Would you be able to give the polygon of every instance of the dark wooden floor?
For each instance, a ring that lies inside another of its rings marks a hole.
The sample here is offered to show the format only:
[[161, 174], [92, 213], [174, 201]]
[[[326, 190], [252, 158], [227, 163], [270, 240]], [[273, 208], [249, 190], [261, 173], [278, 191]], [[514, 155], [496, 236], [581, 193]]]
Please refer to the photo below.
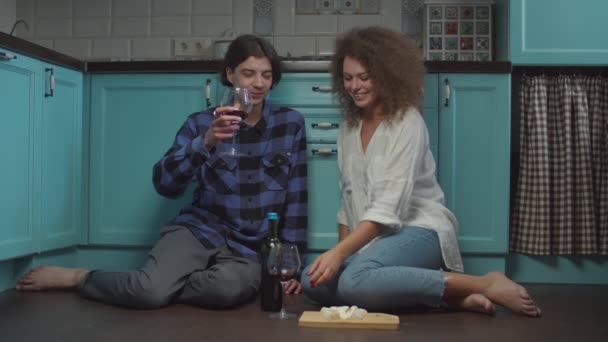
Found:
[[[277, 321], [267, 318], [267, 313], [259, 311], [257, 301], [238, 309], [223, 311], [208, 310], [181, 305], [175, 305], [159, 310], [138, 311], [119, 308], [83, 299], [70, 292], [21, 293], [14, 291], [0, 292], [0, 341], [7, 342], [29, 341], [95, 342], [144, 341], [149, 342], [172, 341], [280, 341], [284, 342], [307, 341], [357, 342], [414, 341], [468, 341], [535, 341], [608, 341], [608, 285], [597, 286], [585, 285], [528, 285], [528, 289], [542, 308], [544, 315], [537, 319], [515, 316], [504, 310], [499, 310], [494, 317], [471, 313], [457, 312], [433, 312], [415, 311], [400, 313], [401, 325], [399, 331], [381, 331], [298, 328], [297, 320]], [[299, 297], [291, 297], [288, 306], [292, 311], [315, 310], [320, 308], [302, 302]]]

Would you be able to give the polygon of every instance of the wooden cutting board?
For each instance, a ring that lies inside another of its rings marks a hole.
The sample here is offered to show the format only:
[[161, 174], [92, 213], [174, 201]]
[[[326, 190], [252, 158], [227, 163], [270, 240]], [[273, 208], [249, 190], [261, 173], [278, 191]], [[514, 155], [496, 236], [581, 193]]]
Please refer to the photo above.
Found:
[[299, 319], [299, 327], [333, 328], [356, 329], [390, 330], [399, 330], [400, 321], [398, 316], [381, 313], [368, 313], [360, 320], [328, 320], [323, 317], [320, 311], [304, 311]]

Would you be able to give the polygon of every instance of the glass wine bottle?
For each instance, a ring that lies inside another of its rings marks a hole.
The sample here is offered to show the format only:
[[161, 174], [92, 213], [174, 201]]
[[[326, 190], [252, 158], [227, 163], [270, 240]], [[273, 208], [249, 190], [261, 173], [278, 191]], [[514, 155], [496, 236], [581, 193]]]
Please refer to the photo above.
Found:
[[266, 240], [263, 244], [260, 251], [261, 259], [261, 309], [264, 311], [277, 311], [281, 310], [282, 304], [282, 287], [277, 277], [269, 272], [267, 265], [268, 258], [270, 249], [275, 245], [281, 243], [278, 237], [278, 214], [272, 212], [267, 214], [268, 222], [268, 236]]

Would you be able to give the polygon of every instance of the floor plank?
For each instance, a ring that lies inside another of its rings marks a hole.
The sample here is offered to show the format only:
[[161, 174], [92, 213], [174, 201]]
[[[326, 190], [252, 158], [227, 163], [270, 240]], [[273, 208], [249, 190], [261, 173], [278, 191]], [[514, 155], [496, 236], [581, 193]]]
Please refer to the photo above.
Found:
[[[28, 341], [64, 342], [129, 341], [163, 342], [194, 341], [274, 341], [293, 342], [300, 341], [365, 342], [412, 341], [512, 341], [608, 341], [608, 285], [527, 285], [528, 289], [543, 310], [543, 317], [536, 319], [516, 316], [501, 308], [494, 317], [474, 313], [414, 310], [400, 313], [401, 325], [399, 331], [378, 331], [308, 328], [298, 328], [296, 320], [278, 321], [269, 319], [266, 312], [260, 311], [256, 301], [237, 309], [223, 311], [202, 309], [183, 305], [173, 305], [164, 309], [142, 311], [119, 308], [83, 299], [73, 292], [62, 292], [21, 293], [13, 290], [0, 293], [0, 340], [13, 342]], [[288, 307], [294, 312], [320, 309], [293, 296], [288, 299]]]

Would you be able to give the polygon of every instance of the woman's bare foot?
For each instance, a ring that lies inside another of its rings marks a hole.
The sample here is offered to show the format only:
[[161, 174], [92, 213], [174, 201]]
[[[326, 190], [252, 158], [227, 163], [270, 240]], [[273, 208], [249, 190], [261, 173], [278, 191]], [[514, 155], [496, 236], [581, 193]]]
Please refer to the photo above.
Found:
[[84, 269], [58, 267], [54, 266], [44, 266], [42, 267], [34, 268], [20, 279], [16, 282], [16, 289], [22, 291], [36, 291], [54, 289], [75, 289], [84, 277], [89, 271]]
[[524, 287], [512, 281], [503, 274], [499, 272], [490, 272], [484, 276], [490, 285], [481, 293], [495, 303], [506, 307], [517, 314], [525, 315], [533, 317], [537, 317], [541, 316], [541, 310], [536, 305]]
[[455, 297], [447, 298], [446, 301], [449, 307], [453, 309], [467, 311], [477, 312], [490, 315], [493, 315], [495, 311], [495, 307], [491, 300], [481, 294], [472, 294], [465, 297]]

